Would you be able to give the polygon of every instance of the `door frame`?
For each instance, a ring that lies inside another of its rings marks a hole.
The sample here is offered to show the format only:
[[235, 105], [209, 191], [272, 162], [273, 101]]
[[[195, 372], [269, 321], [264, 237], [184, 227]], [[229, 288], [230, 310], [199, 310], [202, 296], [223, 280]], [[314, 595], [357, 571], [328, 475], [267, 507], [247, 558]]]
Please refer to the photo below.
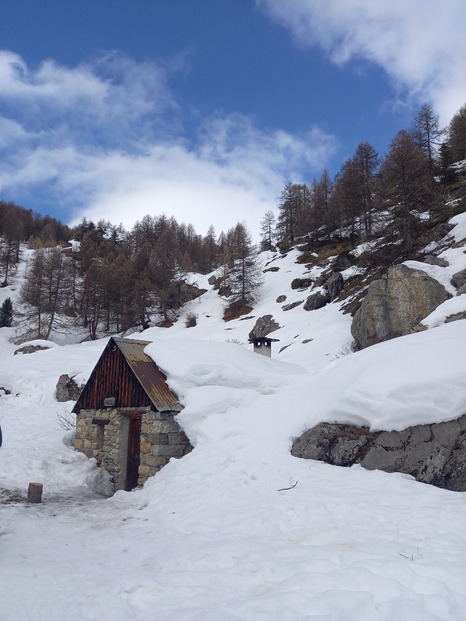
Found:
[[138, 470], [140, 463], [140, 442], [142, 419], [142, 411], [134, 411], [132, 412], [124, 412], [123, 415], [129, 418], [128, 425], [127, 447], [125, 477], [125, 484], [124, 489], [129, 492], [137, 486], [138, 474]]

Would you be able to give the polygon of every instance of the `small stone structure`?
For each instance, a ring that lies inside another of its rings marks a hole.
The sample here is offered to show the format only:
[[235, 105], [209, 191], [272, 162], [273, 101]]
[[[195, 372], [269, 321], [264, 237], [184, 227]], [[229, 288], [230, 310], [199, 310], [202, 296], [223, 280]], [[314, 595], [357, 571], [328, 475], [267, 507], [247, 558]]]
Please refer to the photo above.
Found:
[[280, 339], [273, 339], [266, 337], [258, 337], [249, 340], [253, 345], [254, 352], [271, 358], [271, 342], [276, 342]]
[[189, 440], [176, 420], [176, 416], [182, 408], [177, 399], [166, 384], [166, 379], [152, 359], [143, 352], [148, 342], [112, 337], [109, 342], [83, 390], [73, 410], [77, 415], [75, 448], [93, 459], [110, 474], [115, 490], [124, 489], [128, 491], [142, 485], [171, 459], [181, 457], [192, 450]]

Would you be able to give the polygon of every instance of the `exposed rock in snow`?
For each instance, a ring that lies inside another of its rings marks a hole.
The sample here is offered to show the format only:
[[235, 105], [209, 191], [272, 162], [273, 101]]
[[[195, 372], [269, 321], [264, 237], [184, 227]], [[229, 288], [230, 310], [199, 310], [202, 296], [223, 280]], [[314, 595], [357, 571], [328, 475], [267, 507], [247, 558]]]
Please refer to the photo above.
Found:
[[379, 469], [388, 472], [399, 472], [412, 475], [419, 481], [432, 484], [449, 490], [466, 491], [466, 462], [464, 456], [466, 445], [466, 414], [457, 420], [435, 424], [411, 426], [401, 431], [387, 431], [371, 432], [368, 427], [322, 423], [307, 431], [294, 442], [291, 453], [297, 457], [320, 460], [337, 466], [351, 466], [357, 463], [369, 470]]
[[380, 342], [411, 333], [425, 317], [451, 296], [441, 284], [421, 270], [411, 269], [404, 265], [397, 265], [390, 268], [387, 273], [381, 279], [371, 282], [367, 293], [360, 308], [356, 313], [351, 327], [351, 331], [357, 345], [360, 349]]

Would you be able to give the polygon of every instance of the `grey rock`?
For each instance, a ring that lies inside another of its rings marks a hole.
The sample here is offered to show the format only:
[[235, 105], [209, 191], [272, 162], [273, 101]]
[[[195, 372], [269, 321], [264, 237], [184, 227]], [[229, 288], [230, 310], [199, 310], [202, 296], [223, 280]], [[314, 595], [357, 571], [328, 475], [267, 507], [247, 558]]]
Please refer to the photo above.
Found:
[[462, 311], [451, 315], [447, 317], [446, 316], [445, 323], [448, 323], [459, 320], [466, 319], [466, 311]]
[[50, 349], [49, 347], [38, 345], [32, 346], [34, 345], [28, 345], [30, 346], [25, 346], [21, 347], [16, 350], [15, 349], [14, 355], [21, 354], [27, 354], [34, 353], [38, 351], [44, 351]]
[[340, 466], [350, 466], [358, 464], [367, 469], [410, 474], [419, 481], [454, 491], [466, 491], [466, 414], [456, 420], [442, 423], [412, 426], [400, 432], [392, 431], [372, 432], [366, 427], [360, 428], [348, 425], [322, 423], [307, 431], [293, 442], [292, 455], [306, 459], [313, 459]]
[[305, 289], [309, 287], [313, 284], [313, 280], [310, 278], [295, 278], [291, 283], [291, 288], [294, 289]]
[[332, 267], [333, 271], [338, 272], [343, 271], [355, 264], [355, 258], [351, 254], [347, 252], [342, 252], [336, 259]]
[[291, 310], [295, 308], [303, 303], [303, 300], [301, 300], [293, 303], [287, 304], [289, 305], [284, 305], [282, 308], [283, 311], [287, 311]]
[[286, 301], [287, 297], [286, 295], [281, 295], [277, 297], [276, 301], [277, 303], [281, 303], [285, 301]]
[[59, 402], [76, 401], [79, 397], [81, 393], [84, 386], [83, 385], [79, 386], [73, 378], [71, 378], [66, 374], [60, 376], [56, 386], [56, 392], [55, 396], [57, 401]]
[[218, 294], [221, 296], [225, 297], [229, 297], [232, 295], [232, 291], [230, 287], [228, 286], [220, 286], [218, 290]]
[[310, 295], [307, 299], [303, 307], [307, 311], [316, 310], [323, 307], [330, 301], [330, 297], [328, 293], [317, 292], [317, 293]]
[[211, 275], [208, 280], [208, 284], [212, 285], [216, 285], [215, 284], [217, 280], [217, 277], [215, 275]]
[[272, 332], [280, 328], [280, 325], [274, 320], [272, 315], [266, 315], [257, 319], [255, 324], [249, 334], [249, 339], [257, 338], [266, 336]]
[[448, 267], [450, 263], [446, 260], [442, 258], [437, 257], [433, 255], [428, 255], [424, 258], [424, 262], [430, 265], [435, 265], [441, 267]]
[[330, 297], [330, 302], [336, 299], [342, 291], [344, 287], [344, 281], [343, 277], [340, 272], [333, 272], [329, 279], [325, 281], [324, 286], [327, 290]]
[[450, 281], [453, 286], [458, 289], [458, 290], [463, 288], [466, 284], [466, 269], [464, 269], [452, 275], [451, 281]]
[[422, 271], [408, 268], [404, 265], [398, 265], [390, 268], [383, 277], [370, 283], [367, 294], [363, 300], [360, 308], [355, 314], [351, 328], [351, 332], [359, 349], [400, 336], [406, 335], [416, 331], [420, 321], [451, 296], [440, 283], [432, 278]]

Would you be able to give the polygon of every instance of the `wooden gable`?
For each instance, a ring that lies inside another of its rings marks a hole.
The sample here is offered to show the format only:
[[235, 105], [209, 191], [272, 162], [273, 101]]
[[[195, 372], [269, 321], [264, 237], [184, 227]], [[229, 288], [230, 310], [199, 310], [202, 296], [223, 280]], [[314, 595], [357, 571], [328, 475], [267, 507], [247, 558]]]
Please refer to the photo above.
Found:
[[158, 368], [154, 361], [144, 353], [144, 348], [150, 342], [112, 337], [103, 352], [73, 409], [74, 414], [83, 409], [98, 410], [106, 407], [105, 399], [114, 398], [114, 408], [145, 407], [151, 406], [158, 411], [173, 411], [178, 412], [182, 409], [175, 394], [171, 392], [166, 382], [166, 378]]

